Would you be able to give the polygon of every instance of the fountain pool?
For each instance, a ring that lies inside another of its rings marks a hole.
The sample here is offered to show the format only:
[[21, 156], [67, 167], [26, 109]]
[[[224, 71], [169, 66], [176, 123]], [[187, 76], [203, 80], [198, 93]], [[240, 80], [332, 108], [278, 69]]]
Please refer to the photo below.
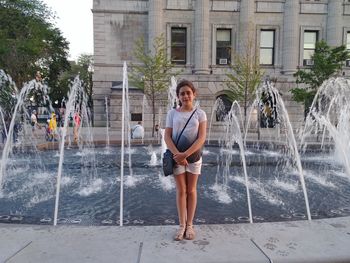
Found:
[[[92, 150], [66, 149], [63, 164], [58, 216], [58, 224], [74, 224], [91, 225], [118, 224], [120, 189], [120, 153], [119, 148], [111, 148], [107, 151], [103, 148], [96, 148]], [[0, 222], [6, 222], [44, 224], [52, 224], [54, 210], [56, 181], [59, 157], [58, 151], [47, 151], [36, 153], [18, 152], [11, 155], [0, 195]], [[247, 147], [246, 156], [247, 171], [251, 196], [253, 222], [264, 222], [306, 219], [304, 199], [298, 173], [289, 168], [281, 149], [275, 146], [261, 144], [259, 149], [253, 145]], [[124, 163], [124, 225], [150, 225], [177, 224], [177, 216], [175, 198], [175, 183], [172, 177], [164, 177], [161, 172], [160, 159], [161, 146], [133, 146], [132, 150], [132, 174], [128, 169], [128, 163]], [[216, 146], [205, 146], [203, 160], [204, 164], [198, 187], [198, 206], [195, 220], [197, 224], [249, 222], [245, 185], [242, 165], [238, 149], [226, 150]], [[343, 168], [334, 160], [332, 152], [323, 153], [313, 150], [301, 155], [301, 159], [308, 193], [312, 219], [350, 215], [350, 180]], [[82, 161], [92, 154], [95, 156], [94, 173], [85, 173], [93, 166], [88, 162]], [[228, 166], [224, 161], [228, 155], [231, 156]], [[42, 165], [35, 166], [39, 159]]]

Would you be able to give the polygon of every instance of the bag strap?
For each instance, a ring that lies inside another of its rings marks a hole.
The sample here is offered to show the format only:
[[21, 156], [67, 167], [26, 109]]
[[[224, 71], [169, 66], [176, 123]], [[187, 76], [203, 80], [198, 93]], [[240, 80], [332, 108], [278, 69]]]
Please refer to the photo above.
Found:
[[187, 121], [185, 125], [177, 139], [177, 141], [175, 145], [176, 147], [178, 143], [180, 138], [183, 133], [183, 132], [185, 129], [190, 120], [196, 111], [198, 109], [195, 109], [192, 113], [188, 120]]

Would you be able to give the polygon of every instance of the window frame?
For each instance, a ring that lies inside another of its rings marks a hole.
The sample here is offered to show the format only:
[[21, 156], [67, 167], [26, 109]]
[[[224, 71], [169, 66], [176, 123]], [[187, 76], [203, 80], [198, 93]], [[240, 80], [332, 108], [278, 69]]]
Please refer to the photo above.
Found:
[[308, 66], [304, 66], [304, 32], [307, 31], [317, 31], [317, 37], [316, 42], [322, 39], [323, 39], [323, 29], [322, 27], [312, 26], [301, 26], [300, 29], [300, 34], [299, 47], [300, 45], [299, 54], [299, 67], [306, 67]]
[[[237, 39], [236, 36], [236, 29], [235, 25], [218, 24], [214, 24], [212, 27], [212, 50], [211, 63], [211, 67], [227, 67], [231, 65], [233, 61], [232, 56], [233, 52], [234, 54]], [[216, 54], [217, 48], [217, 30], [223, 29], [230, 30], [231, 32], [231, 62], [226, 64], [227, 65], [221, 65], [216, 63], [217, 59], [217, 52]]]
[[[306, 58], [304, 57], [305, 53], [305, 51], [310, 51], [312, 50], [314, 55], [316, 47], [316, 44], [319, 40], [318, 33], [319, 35], [318, 31], [314, 30], [305, 30], [303, 33], [304, 38], [303, 39], [303, 66], [309, 66], [307, 65], [306, 64], [306, 60], [309, 58]], [[305, 34], [308, 33], [314, 33], [315, 35], [315, 39], [314, 48], [305, 48]], [[311, 57], [309, 59], [312, 60]]]
[[[216, 31], [216, 38], [215, 40], [216, 44], [215, 57], [216, 57], [215, 61], [215, 65], [218, 66], [223, 66], [230, 65], [232, 62], [232, 30], [227, 28], [217, 28]], [[219, 30], [220, 31], [225, 31], [229, 33], [229, 44], [224, 46], [218, 46], [218, 39], [217, 39]], [[218, 58], [218, 49], [221, 48], [229, 48], [230, 52], [229, 51], [229, 56], [224, 58]], [[220, 59], [227, 59], [227, 63], [225, 64], [220, 64]]]
[[[281, 57], [282, 59], [282, 45], [281, 40], [282, 40], [280, 35], [281, 29], [279, 25], [257, 25], [255, 35], [256, 33], [256, 47], [258, 48], [259, 54], [257, 54], [257, 55], [259, 59], [259, 63], [260, 67], [265, 68], [270, 68], [274, 69], [277, 68], [281, 68], [282, 66]], [[259, 33], [263, 30], [264, 31], [271, 30], [275, 31], [274, 32], [274, 47], [273, 54], [274, 60], [272, 65], [260, 64], [260, 51], [261, 33]]]
[[[276, 30], [274, 29], [267, 29], [263, 28], [258, 31], [260, 31], [259, 44], [259, 65], [264, 66], [274, 66], [275, 64], [275, 57], [276, 39]], [[271, 49], [271, 47], [262, 47], [261, 44], [261, 38], [262, 32], [273, 32], [273, 37], [272, 41], [273, 45]], [[261, 52], [262, 48], [264, 50], [272, 50], [272, 63], [270, 64], [264, 64], [260, 63], [261, 57]]]
[[186, 45], [185, 49], [186, 55], [186, 62], [183, 64], [174, 64], [175, 67], [184, 67], [191, 66], [191, 55], [190, 57], [191, 51], [191, 47], [190, 45], [191, 41], [190, 36], [191, 38], [191, 26], [190, 24], [172, 23], [167, 23], [166, 27], [167, 29], [167, 43], [167, 54], [168, 58], [172, 61], [172, 48], [171, 43], [172, 39], [171, 36], [172, 32], [172, 28], [182, 28], [186, 29]]
[[[344, 29], [343, 38], [343, 42], [345, 46], [347, 51], [350, 52], [350, 27], [345, 27]], [[350, 68], [350, 59], [345, 61], [345, 67]], [[349, 47], [347, 44], [349, 41]]]
[[[170, 48], [171, 50], [171, 55], [170, 59], [172, 64], [177, 65], [186, 65], [187, 61], [187, 29], [183, 27], [171, 27], [171, 34], [170, 32], [171, 38], [170, 42], [171, 44]], [[185, 38], [183, 44], [182, 42], [180, 43], [174, 44], [173, 39], [173, 32], [176, 30], [183, 31], [182, 34], [183, 34]], [[173, 55], [175, 47], [176, 48], [183, 50], [184, 50], [184, 60], [177, 60], [173, 59]]]

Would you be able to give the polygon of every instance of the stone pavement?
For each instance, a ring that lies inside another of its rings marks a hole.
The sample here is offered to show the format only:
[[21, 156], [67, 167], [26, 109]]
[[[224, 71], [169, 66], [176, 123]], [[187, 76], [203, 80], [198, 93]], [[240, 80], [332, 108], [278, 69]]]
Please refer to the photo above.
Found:
[[337, 218], [308, 221], [296, 221], [273, 223], [216, 225], [196, 225], [197, 238], [191, 242], [186, 240], [178, 242], [172, 240], [177, 226], [95, 226], [91, 227], [83, 226], [66, 226], [28, 225], [0, 224], [0, 262], [9, 263], [63, 263], [72, 262], [76, 263], [103, 262], [132, 263], [165, 263], [182, 262], [219, 263], [223, 262], [252, 263], [268, 262], [279, 263], [315, 263], [319, 262], [330, 263], [350, 262], [350, 217]]

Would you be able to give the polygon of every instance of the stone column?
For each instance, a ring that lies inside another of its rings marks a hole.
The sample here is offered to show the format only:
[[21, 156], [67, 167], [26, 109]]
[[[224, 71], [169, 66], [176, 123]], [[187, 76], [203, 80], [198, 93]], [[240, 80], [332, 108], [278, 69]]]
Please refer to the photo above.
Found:
[[195, 37], [194, 41], [195, 59], [195, 65], [194, 72], [197, 74], [210, 74], [209, 65], [209, 43], [210, 39], [209, 16], [209, 0], [196, 0], [195, 3], [194, 27], [195, 32], [194, 33]]
[[247, 50], [245, 49], [249, 49], [253, 48], [254, 51], [254, 46], [250, 47], [247, 47], [251, 45], [256, 45], [255, 28], [255, 20], [254, 16], [255, 6], [255, 1], [253, 0], [242, 0], [240, 1], [239, 16], [239, 28], [238, 47], [238, 52], [241, 54]]
[[284, 8], [285, 12], [284, 11], [283, 32], [283, 46], [282, 59], [283, 67], [282, 74], [291, 75], [295, 73], [297, 69], [299, 58], [299, 18], [298, 20], [299, 14], [299, 1], [295, 0], [286, 0]]
[[149, 5], [148, 18], [148, 48], [153, 52], [154, 52], [153, 47], [154, 40], [155, 38], [160, 36], [163, 32], [163, 4], [164, 0], [150, 0], [152, 1], [148, 1]]
[[340, 46], [342, 43], [342, 4], [343, 0], [328, 0], [328, 5], [327, 26], [327, 37], [326, 37], [328, 45], [333, 46], [331, 47]]

